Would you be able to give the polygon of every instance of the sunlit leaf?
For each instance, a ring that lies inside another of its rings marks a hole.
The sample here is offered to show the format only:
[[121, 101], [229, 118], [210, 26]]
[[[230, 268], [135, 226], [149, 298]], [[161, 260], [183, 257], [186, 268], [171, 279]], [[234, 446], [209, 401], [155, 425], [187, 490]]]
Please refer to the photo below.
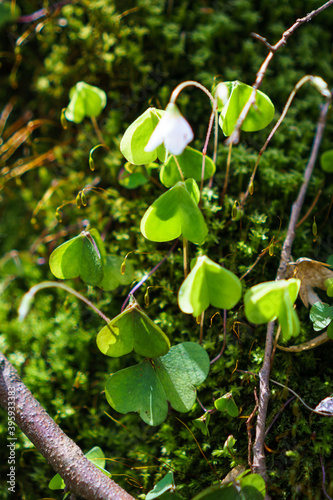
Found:
[[[177, 156], [177, 160], [182, 171], [185, 179], [190, 178], [200, 181], [202, 174], [202, 162], [203, 156], [201, 152], [189, 147], [187, 147], [181, 155]], [[160, 180], [163, 185], [169, 188], [181, 180], [182, 180], [174, 157], [170, 155], [167, 160], [162, 166], [160, 172]], [[216, 168], [213, 160], [206, 155], [205, 162], [204, 179], [207, 179], [214, 175]]]
[[[229, 136], [233, 131], [240, 113], [247, 102], [252, 92], [252, 87], [238, 81], [232, 82], [224, 82], [231, 90], [230, 96], [220, 115], [219, 123], [225, 135]], [[261, 91], [257, 90], [255, 103], [250, 109], [240, 129], [251, 133], [265, 128], [270, 123], [274, 116], [275, 108], [269, 97]]]
[[181, 236], [196, 244], [202, 244], [208, 232], [207, 227], [202, 214], [198, 206], [199, 196], [199, 190], [196, 183], [192, 178], [184, 182], [179, 182], [165, 193], [160, 196], [148, 209], [141, 220], [141, 232], [147, 239], [158, 242], [170, 241]]
[[134, 274], [133, 266], [131, 262], [126, 259], [126, 264], [124, 274], [121, 272], [124, 259], [120, 256], [108, 254], [104, 263], [103, 270], [103, 277], [102, 281], [98, 283], [99, 287], [106, 291], [110, 291], [115, 289], [119, 286], [124, 285], [128, 285], [132, 282]]
[[96, 117], [99, 115], [106, 105], [107, 99], [106, 93], [101, 89], [81, 81], [76, 84], [70, 91], [69, 98], [70, 96], [70, 102], [65, 111], [65, 115], [66, 119], [75, 123], [81, 123], [85, 117]]
[[160, 146], [151, 152], [147, 152], [144, 150], [155, 128], [165, 112], [164, 110], [158, 110], [154, 107], [149, 108], [128, 127], [123, 136], [120, 145], [120, 149], [126, 160], [135, 165], [144, 165], [153, 162], [158, 158], [163, 162], [166, 158], [166, 151], [163, 145]]
[[55, 277], [62, 279], [72, 279], [80, 276], [85, 283], [92, 286], [96, 285], [101, 282], [103, 275], [103, 258], [105, 254], [104, 246], [98, 232], [92, 228], [89, 232], [84, 231], [79, 235], [64, 243], [55, 249], [51, 254], [49, 262], [50, 268]]
[[282, 280], [262, 283], [253, 287], [247, 291], [244, 297], [245, 310], [245, 314], [248, 320], [255, 324], [265, 324], [278, 318], [281, 326], [282, 335], [286, 340], [293, 336], [298, 336], [300, 329], [299, 320], [293, 306], [298, 294], [300, 286], [300, 280], [296, 279]]
[[188, 314], [193, 314], [194, 317], [198, 317], [209, 305], [223, 309], [230, 309], [235, 306], [241, 297], [242, 287], [239, 278], [228, 270], [213, 261], [206, 256], [199, 256], [193, 268], [179, 289], [178, 298], [179, 307], [184, 312]]
[[169, 471], [154, 487], [152, 490], [147, 493], [145, 500], [152, 500], [156, 498], [158, 498], [165, 492], [175, 488], [174, 478], [173, 471]]
[[321, 167], [325, 172], [329, 173], [333, 173], [333, 149], [325, 152], [321, 155], [320, 160]]

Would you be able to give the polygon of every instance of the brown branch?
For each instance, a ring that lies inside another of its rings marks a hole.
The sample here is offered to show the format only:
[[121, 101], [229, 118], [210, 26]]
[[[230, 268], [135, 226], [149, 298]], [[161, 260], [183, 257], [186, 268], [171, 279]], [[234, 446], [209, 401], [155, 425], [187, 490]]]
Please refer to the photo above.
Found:
[[[273, 348], [275, 322], [269, 322], [267, 329], [264, 362], [259, 374], [260, 382], [260, 390], [258, 414], [256, 428], [256, 436], [253, 448], [253, 464], [252, 468], [253, 472], [259, 473], [267, 481], [265, 454], [264, 452], [265, 428], [268, 404], [270, 397], [269, 381], [271, 366], [271, 359]], [[277, 273], [276, 280], [285, 279], [288, 263], [290, 259], [292, 246], [296, 232], [296, 226], [303, 204], [308, 185], [312, 174], [322, 138], [326, 122], [327, 115], [330, 104], [330, 100], [328, 100], [322, 107], [318, 123], [315, 137], [310, 157], [304, 173], [304, 178], [298, 196], [292, 207], [287, 234], [282, 249], [280, 263]]]
[[16, 370], [0, 351], [0, 404], [7, 412], [10, 400], [10, 413], [14, 412], [15, 416], [11, 418], [30, 440], [56, 472], [60, 474], [69, 490], [76, 495], [88, 500], [135, 500], [116, 483], [98, 469], [84, 456], [80, 448], [67, 436], [47, 413], [20, 379]]
[[275, 346], [279, 349], [288, 352], [301, 352], [303, 351], [312, 349], [332, 339], [328, 338], [327, 331], [325, 331], [325, 332], [318, 336], [304, 343], [297, 345], [285, 347], [278, 344]]
[[[257, 74], [255, 82], [252, 86], [253, 90], [247, 102], [243, 108], [239, 116], [232, 134], [227, 138], [226, 143], [227, 145], [231, 143], [236, 144], [239, 142], [240, 129], [252, 105], [255, 104], [256, 98], [256, 92], [262, 83], [264, 77], [269, 64], [273, 57], [276, 51], [286, 44], [289, 37], [293, 34], [295, 30], [303, 24], [309, 21], [324, 10], [333, 5], [333, 0], [330, 0], [317, 9], [313, 11], [304, 17], [299, 19], [287, 30], [283, 34], [280, 40], [273, 46], [269, 44], [270, 51], [259, 70]], [[258, 35], [255, 37], [262, 41], [265, 40], [267, 46], [267, 41]]]

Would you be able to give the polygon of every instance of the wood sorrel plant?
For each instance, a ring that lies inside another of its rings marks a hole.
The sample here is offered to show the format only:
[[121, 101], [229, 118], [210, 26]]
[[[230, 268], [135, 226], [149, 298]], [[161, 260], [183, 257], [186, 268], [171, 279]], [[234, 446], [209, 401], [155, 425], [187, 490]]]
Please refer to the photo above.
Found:
[[[223, 310], [225, 324], [228, 310], [233, 308], [241, 299], [242, 288], [240, 279], [221, 264], [211, 260], [205, 246], [205, 241], [210, 233], [210, 223], [205, 221], [201, 208], [203, 186], [205, 181], [212, 183], [216, 167], [217, 123], [225, 136], [230, 136], [229, 144], [237, 143], [240, 130], [251, 132], [266, 127], [274, 116], [274, 107], [268, 96], [257, 90], [261, 79], [257, 79], [254, 89], [240, 82], [222, 82], [210, 92], [197, 82], [185, 82], [176, 88], [165, 111], [151, 108], [137, 118], [124, 134], [120, 148], [128, 163], [129, 177], [136, 175], [136, 168], [156, 169], [156, 162], [160, 161], [160, 181], [168, 190], [155, 200], [142, 217], [140, 228], [143, 237], [156, 242], [168, 242], [182, 237], [184, 264], [184, 280], [178, 291], [178, 305], [183, 312], [194, 316], [203, 332], [204, 314], [209, 306]], [[148, 425], [160, 425], [168, 415], [168, 403], [177, 412], [188, 412], [192, 407], [196, 397], [196, 389], [208, 375], [210, 363], [206, 350], [199, 344], [185, 342], [170, 347], [170, 341], [161, 329], [142, 310], [131, 291], [129, 305], [113, 319], [102, 317], [107, 323], [97, 336], [97, 345], [103, 354], [114, 357], [123, 356], [133, 351], [144, 358], [138, 365], [128, 367], [112, 374], [105, 387], [107, 400], [113, 408], [121, 413], [137, 412]], [[278, 319], [282, 337], [287, 340], [299, 333], [300, 327], [294, 305], [302, 280], [293, 277], [284, 280], [296, 223], [317, 153], [328, 107], [328, 103], [323, 108], [314, 147], [299, 196], [294, 206], [276, 281], [256, 284], [244, 296], [245, 315], [250, 323], [257, 324], [269, 323], [264, 364], [260, 376], [259, 413], [253, 463], [253, 472], [258, 472], [266, 479], [262, 436], [265, 431], [265, 415], [269, 395], [268, 379], [272, 363], [273, 322]], [[118, 255], [107, 255], [100, 234], [91, 228], [56, 249], [50, 259], [51, 270], [58, 279], [69, 279], [79, 277], [88, 285], [110, 290], [133, 281], [131, 272]], [[211, 101], [212, 107], [205, 144], [202, 153], [189, 146], [193, 138], [192, 128], [180, 113], [176, 103], [179, 93], [191, 85], [201, 88]], [[239, 498], [239, 492], [245, 497], [250, 488], [255, 498], [263, 498], [266, 490], [263, 480], [256, 474], [240, 474], [236, 480], [224, 486], [219, 485], [196, 496], [196, 500], [220, 498], [222, 489], [228, 489], [229, 498]], [[236, 418], [238, 411], [231, 394], [228, 393], [214, 403], [215, 408]], [[307, 76], [307, 80], [314, 85], [327, 101], [332, 97], [326, 85], [319, 77]], [[206, 157], [207, 146], [213, 129], [215, 134], [213, 159]], [[173, 487], [170, 482], [149, 496], [154, 499]], [[31, 291], [22, 304], [21, 316], [26, 314], [32, 295]], [[253, 193], [254, 171], [250, 181], [248, 191], [241, 203], [243, 209], [247, 195]], [[231, 439], [225, 445], [225, 453], [232, 453], [233, 443]], [[75, 101], [68, 107], [75, 118]], [[278, 48], [269, 47], [271, 55]], [[193, 245], [201, 246], [198, 252]], [[49, 285], [41, 284], [40, 289]]]

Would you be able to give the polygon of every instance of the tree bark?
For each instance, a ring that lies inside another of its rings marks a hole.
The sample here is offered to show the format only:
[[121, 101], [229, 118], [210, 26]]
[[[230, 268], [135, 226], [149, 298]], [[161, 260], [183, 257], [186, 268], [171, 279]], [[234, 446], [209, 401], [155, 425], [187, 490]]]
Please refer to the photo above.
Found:
[[0, 351], [0, 404], [9, 414], [9, 420], [14, 420], [17, 425], [31, 441], [52, 467], [63, 479], [69, 491], [87, 500], [134, 500], [134, 498], [90, 462], [84, 455], [80, 448], [67, 436], [47, 413], [20, 379], [16, 370]]

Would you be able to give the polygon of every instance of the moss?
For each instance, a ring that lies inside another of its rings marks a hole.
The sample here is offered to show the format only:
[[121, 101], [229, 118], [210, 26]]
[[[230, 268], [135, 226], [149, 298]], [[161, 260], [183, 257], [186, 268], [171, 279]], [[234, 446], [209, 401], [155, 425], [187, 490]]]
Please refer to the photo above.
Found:
[[[1, 192], [1, 257], [14, 249], [29, 256], [22, 273], [3, 276], [0, 312], [2, 351], [11, 359], [28, 387], [67, 433], [86, 451], [99, 444], [108, 456], [113, 477], [134, 495], [146, 493], [171, 466], [181, 494], [188, 499], [217, 480], [212, 465], [221, 479], [229, 472], [233, 459], [223, 454], [223, 443], [231, 433], [236, 439], [235, 463], [247, 462], [247, 431], [245, 421], [254, 408], [255, 378], [236, 369], [258, 372], [263, 360], [265, 327], [254, 328], [246, 322], [241, 304], [227, 315], [227, 345], [222, 358], [211, 366], [211, 374], [199, 391], [200, 402], [211, 409], [215, 398], [232, 389], [241, 416], [237, 420], [214, 412], [207, 437], [191, 423], [203, 413], [198, 403], [189, 414], [179, 415], [171, 410], [167, 421], [155, 430], [143, 424], [136, 414], [118, 415], [106, 403], [103, 391], [108, 374], [137, 360], [136, 355], [123, 360], [109, 360], [100, 355], [94, 341], [102, 322], [85, 307], [61, 292], [41, 292], [35, 299], [33, 310], [22, 325], [16, 321], [16, 311], [21, 297], [34, 283], [53, 278], [46, 263], [53, 248], [80, 231], [84, 220], [103, 233], [108, 251], [124, 256], [131, 250], [138, 280], [164, 257], [171, 245], [151, 243], [143, 238], [138, 228], [145, 209], [164, 191], [158, 178], [137, 190], [127, 191], [116, 180], [124, 161], [118, 147], [125, 128], [150, 104], [164, 108], [174, 87], [181, 81], [194, 78], [211, 88], [214, 79], [239, 80], [251, 84], [268, 50], [249, 35], [253, 30], [274, 43], [295, 20], [315, 8], [314, 1], [254, 0], [164, 2], [160, 0], [121, 1], [87, 0], [66, 6], [41, 26], [14, 24], [1, 29], [0, 42], [7, 54], [2, 60], [0, 95], [4, 104], [15, 98], [16, 104], [6, 123], [5, 132], [27, 111], [31, 112], [30, 120], [45, 120], [5, 164], [11, 168], [18, 159], [25, 163], [31, 154], [37, 158], [53, 147], [54, 159], [7, 182]], [[253, 191], [239, 220], [230, 220], [235, 199], [240, 203], [259, 152], [269, 131], [241, 135], [241, 143], [233, 150], [228, 189], [220, 207], [228, 149], [220, 141], [216, 175], [211, 189], [203, 191], [203, 211], [211, 229], [203, 250], [240, 276], [245, 273], [274, 237], [274, 255], [264, 254], [244, 281], [244, 290], [259, 282], [274, 279], [292, 204], [298, 191], [311, 146], [322, 99], [308, 84], [297, 95], [283, 123], [262, 158]], [[316, 498], [321, 495], [319, 455], [324, 456], [327, 484], [333, 484], [332, 455], [332, 420], [313, 416], [294, 400], [279, 414], [290, 396], [278, 387], [272, 387], [268, 424], [278, 415], [267, 436], [267, 461], [272, 493], [282, 498]], [[331, 85], [333, 75], [331, 55], [333, 13], [331, 8], [300, 29], [274, 57], [261, 88], [273, 99], [278, 117], [292, 88], [304, 74], [320, 75]], [[182, 254], [180, 246], [149, 280], [150, 305], [146, 312], [163, 328], [173, 343], [199, 339], [199, 328], [191, 317], [180, 314], [175, 295], [182, 280]], [[272, 376], [293, 388], [312, 407], [329, 394], [332, 381], [331, 352], [325, 345], [313, 351], [294, 355], [277, 352]], [[305, 256], [323, 261], [332, 253], [331, 200], [333, 178], [316, 167], [301, 215], [305, 214], [320, 189], [322, 193], [313, 211], [298, 231], [293, 250], [294, 258]], [[94, 153], [95, 171], [89, 171], [88, 154], [99, 141], [89, 120], [63, 129], [60, 125], [61, 110], [68, 105], [68, 92], [80, 79], [106, 90], [109, 103], [97, 123], [110, 150], [99, 149]], [[47, 483], [53, 472], [18, 430], [17, 458], [20, 472], [17, 481], [20, 499], [47, 496]], [[195, 130], [195, 147], [202, 148], [206, 134], [210, 103], [197, 89], [189, 89], [181, 96], [180, 105]], [[113, 294], [85, 289], [77, 279], [72, 286], [88, 295], [110, 317], [117, 315], [129, 290], [121, 287]], [[222, 321], [212, 308], [206, 312], [204, 345], [212, 358], [220, 352], [223, 340]], [[306, 312], [299, 303], [302, 326], [299, 343], [313, 337]], [[31, 27], [31, 33], [18, 49], [22, 59], [15, 74], [15, 41]], [[22, 15], [40, 9], [40, 2], [21, 0]], [[331, 148], [332, 121], [330, 116], [321, 151]], [[86, 187], [87, 207], [77, 208], [75, 201], [78, 192]], [[1, 415], [0, 447], [6, 446], [6, 417]], [[180, 418], [192, 431], [209, 461], [204, 460], [190, 431], [176, 418]], [[8, 497], [7, 487], [3, 479], [0, 485], [0, 499]], [[318, 238], [312, 236], [313, 215], [318, 225]], [[1, 477], [5, 477], [7, 466], [5, 459], [0, 464]], [[135, 294], [142, 305], [145, 287]], [[193, 258], [200, 250], [192, 245], [190, 251]], [[63, 222], [54, 217], [58, 208]], [[14, 45], [8, 51], [8, 36]]]

